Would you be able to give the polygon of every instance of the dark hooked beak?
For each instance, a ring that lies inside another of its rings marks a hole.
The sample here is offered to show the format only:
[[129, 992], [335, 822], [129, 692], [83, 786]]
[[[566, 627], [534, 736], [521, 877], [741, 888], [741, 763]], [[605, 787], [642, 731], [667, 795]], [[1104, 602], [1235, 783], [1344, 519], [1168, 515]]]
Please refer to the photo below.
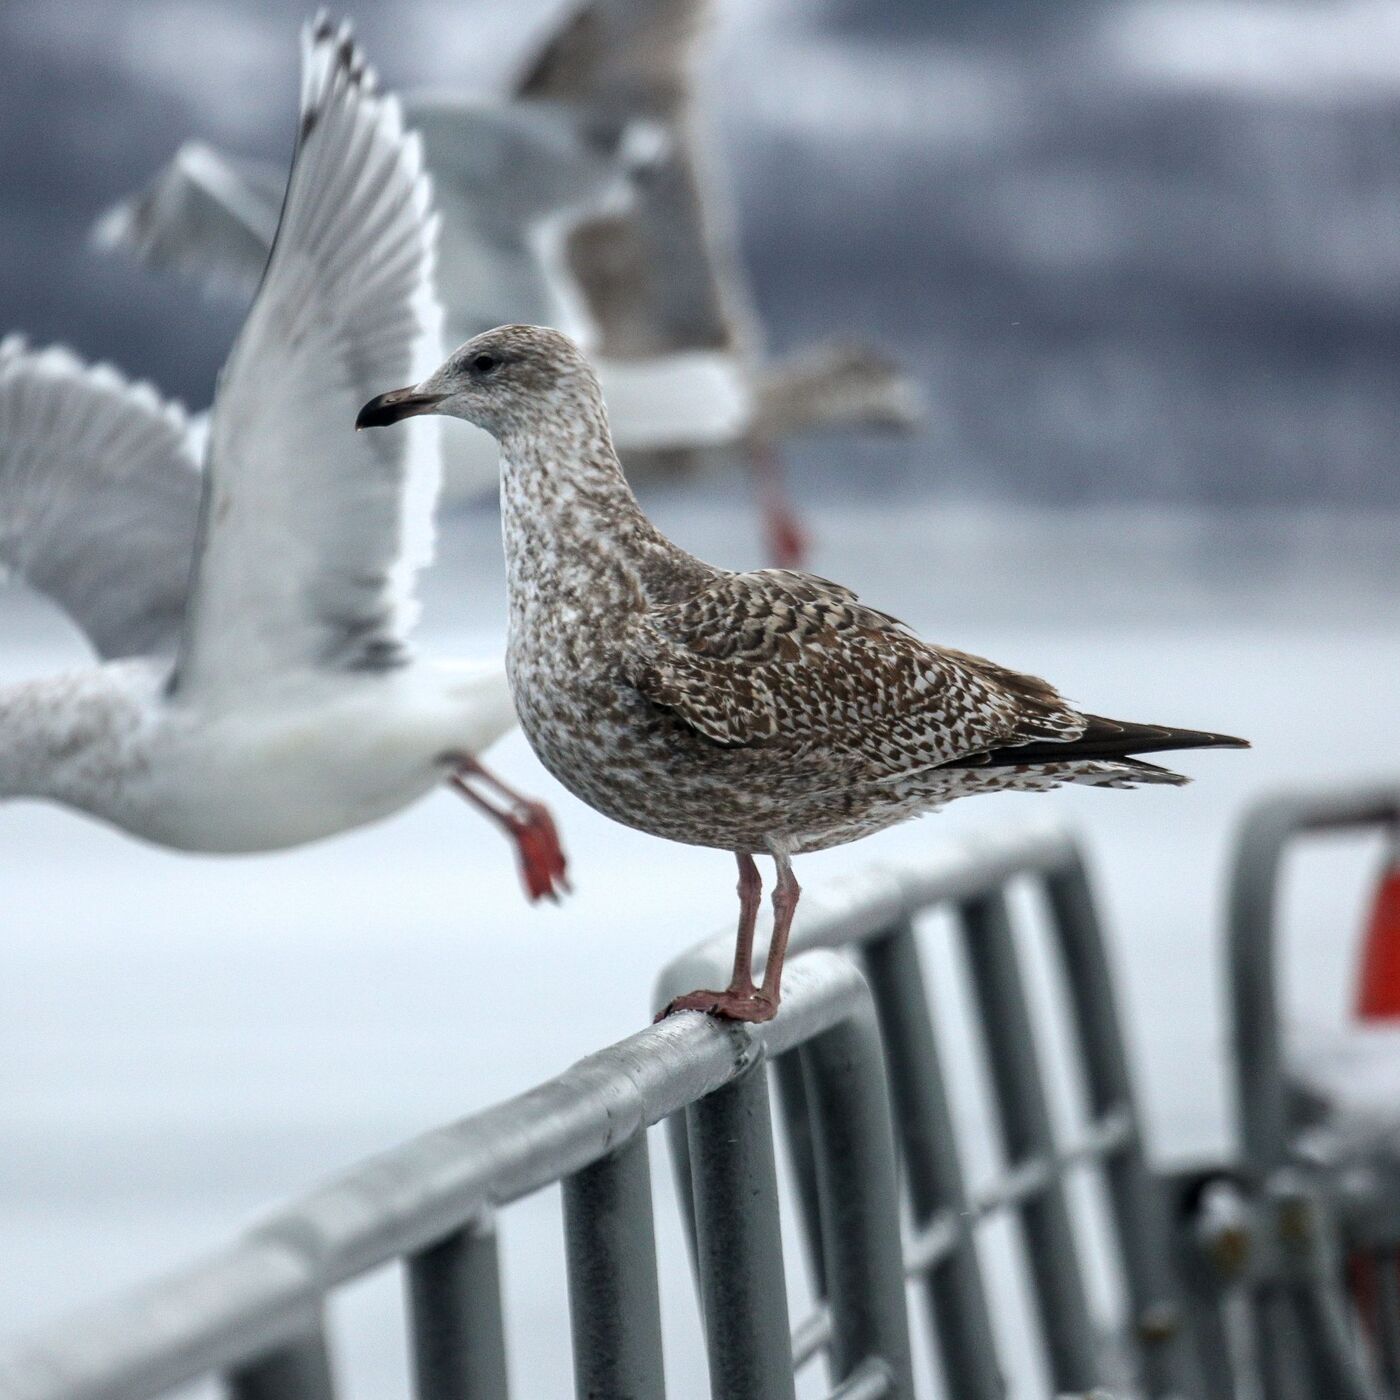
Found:
[[408, 417], [432, 412], [442, 400], [443, 395], [425, 394], [413, 388], [403, 388], [390, 391], [373, 398], [362, 407], [356, 419], [355, 426], [357, 431], [365, 428], [388, 426]]

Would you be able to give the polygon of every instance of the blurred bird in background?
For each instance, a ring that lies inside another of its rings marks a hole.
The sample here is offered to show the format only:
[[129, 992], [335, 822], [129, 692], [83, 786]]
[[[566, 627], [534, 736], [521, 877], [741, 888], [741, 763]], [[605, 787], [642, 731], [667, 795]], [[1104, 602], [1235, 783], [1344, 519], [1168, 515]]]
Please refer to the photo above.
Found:
[[[689, 71], [707, 0], [591, 0], [569, 13], [526, 63], [508, 98], [432, 93], [409, 95], [406, 118], [420, 130], [443, 217], [439, 281], [450, 344], [507, 322], [536, 322], [561, 328], [590, 350], [609, 398], [615, 440], [634, 479], [674, 477], [735, 456], [753, 472], [770, 555], [781, 565], [800, 561], [805, 535], [785, 491], [776, 444], [786, 436], [829, 426], [911, 430], [923, 415], [920, 391], [889, 355], [856, 341], [832, 341], [771, 360], [747, 289], [724, 188], [707, 170]], [[191, 142], [141, 191], [108, 210], [93, 228], [98, 246], [128, 249], [151, 265], [190, 275], [212, 289], [251, 289], [260, 274], [281, 198], [276, 170]], [[495, 486], [497, 459], [482, 435], [463, 433], [445, 449], [449, 494], [467, 498]]]
[[65, 608], [88, 635], [103, 665], [0, 689], [0, 796], [45, 798], [80, 809], [154, 842], [197, 852], [249, 852], [296, 845], [377, 820], [448, 782], [503, 827], [516, 843], [529, 896], [556, 896], [564, 886], [565, 862], [550, 815], [487, 774], [474, 755], [515, 723], [503, 668], [420, 661], [409, 651], [415, 573], [429, 560], [440, 461], [434, 436], [357, 441], [350, 429], [356, 407], [383, 376], [428, 368], [439, 350], [439, 316], [432, 285], [433, 211], [417, 138], [405, 131], [396, 101], [382, 96], [348, 32], [321, 20], [305, 40], [301, 125], [284, 205], [258, 295], [219, 381], [203, 473], [182, 411], [107, 367], [89, 368], [61, 348], [34, 352], [14, 338], [0, 351], [0, 562]]

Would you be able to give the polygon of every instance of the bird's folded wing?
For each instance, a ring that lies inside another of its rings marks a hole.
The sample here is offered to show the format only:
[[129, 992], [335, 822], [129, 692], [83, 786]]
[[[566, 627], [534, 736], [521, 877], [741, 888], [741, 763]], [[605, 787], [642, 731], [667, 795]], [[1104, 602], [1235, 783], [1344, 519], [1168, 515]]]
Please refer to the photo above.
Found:
[[221, 377], [210, 425], [209, 476], [188, 626], [178, 662], [176, 690], [219, 689], [277, 681], [300, 670], [385, 668], [399, 663], [414, 614], [412, 579], [431, 554], [432, 514], [441, 469], [431, 420], [418, 419], [406, 432], [355, 434], [359, 405], [386, 387], [418, 382], [440, 358], [437, 305], [432, 288], [433, 215], [417, 139], [405, 131], [395, 99], [376, 94], [373, 76], [347, 34], [322, 23], [306, 38], [301, 125], [283, 213], [261, 288]]
[[262, 276], [275, 233], [285, 187], [285, 172], [264, 163], [236, 158], [197, 142], [186, 143], [146, 187], [107, 210], [92, 228], [93, 241], [100, 247], [126, 250], [151, 267], [174, 272], [213, 290], [251, 295]]
[[173, 652], [183, 618], [198, 518], [201, 480], [184, 413], [145, 384], [130, 383], [109, 366], [86, 366], [61, 347], [32, 352], [13, 336], [0, 344], [0, 565], [59, 604], [83, 630], [101, 657], [112, 658]]
[[851, 590], [814, 576], [782, 570], [721, 575], [685, 601], [652, 607], [638, 631], [627, 665], [628, 679], [645, 695], [718, 744], [741, 745], [774, 742], [861, 751], [875, 775], [941, 764], [998, 746], [1076, 736], [1085, 722], [1047, 683], [960, 652], [929, 646], [889, 615], [863, 605]]

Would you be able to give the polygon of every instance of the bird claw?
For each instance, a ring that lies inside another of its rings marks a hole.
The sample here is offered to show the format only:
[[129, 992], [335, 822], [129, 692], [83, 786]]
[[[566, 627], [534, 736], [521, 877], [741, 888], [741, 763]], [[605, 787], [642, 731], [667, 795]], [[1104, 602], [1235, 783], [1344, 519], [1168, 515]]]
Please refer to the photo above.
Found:
[[697, 1011], [723, 1019], [749, 1023], [761, 1023], [772, 1019], [777, 1013], [777, 1003], [758, 990], [729, 988], [723, 991], [699, 990], [673, 999], [654, 1019], [655, 1024], [681, 1011]]
[[547, 808], [542, 803], [526, 802], [507, 817], [507, 828], [517, 847], [521, 878], [528, 900], [534, 904], [544, 897], [558, 904], [562, 895], [573, 892], [567, 874], [567, 862], [556, 826]]

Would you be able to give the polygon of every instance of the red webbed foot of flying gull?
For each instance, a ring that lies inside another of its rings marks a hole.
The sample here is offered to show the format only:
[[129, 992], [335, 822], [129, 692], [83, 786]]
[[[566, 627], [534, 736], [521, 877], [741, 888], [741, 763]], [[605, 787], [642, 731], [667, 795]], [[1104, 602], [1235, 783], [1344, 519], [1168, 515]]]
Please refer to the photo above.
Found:
[[[456, 790], [503, 829], [516, 846], [522, 883], [528, 898], [532, 903], [545, 897], [559, 903], [561, 895], [571, 890], [567, 875], [567, 862], [557, 828], [547, 807], [514, 791], [477, 762], [473, 761], [458, 769], [449, 780]], [[472, 780], [488, 786], [504, 799], [504, 805], [499, 805], [473, 788]]]

